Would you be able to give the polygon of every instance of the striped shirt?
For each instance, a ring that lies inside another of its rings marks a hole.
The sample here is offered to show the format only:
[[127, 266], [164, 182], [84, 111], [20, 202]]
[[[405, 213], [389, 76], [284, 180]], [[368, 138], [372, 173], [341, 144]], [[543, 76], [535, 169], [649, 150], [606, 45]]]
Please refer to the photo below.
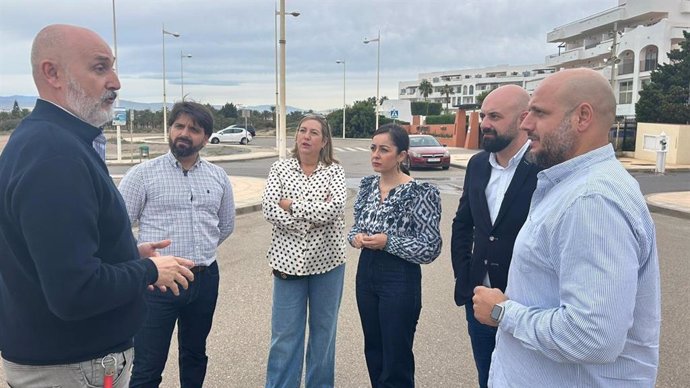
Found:
[[505, 314], [499, 326], [491, 365], [489, 385], [495, 387], [653, 387], [657, 376], [660, 321], [660, 282], [654, 225], [638, 185], [616, 160], [612, 147], [607, 145], [540, 172], [529, 215], [516, 240], [506, 292]]
[[184, 171], [172, 154], [169, 153], [138, 165], [130, 169], [120, 183], [119, 188], [126, 203], [127, 211], [132, 225], [139, 224], [139, 241], [152, 242], [168, 239], [172, 239], [172, 244], [167, 248], [160, 250], [161, 254], [186, 258], [194, 261], [195, 266], [208, 266], [216, 260], [216, 249], [234, 230], [235, 209], [232, 188], [226, 173], [223, 169], [200, 158], [189, 171]]

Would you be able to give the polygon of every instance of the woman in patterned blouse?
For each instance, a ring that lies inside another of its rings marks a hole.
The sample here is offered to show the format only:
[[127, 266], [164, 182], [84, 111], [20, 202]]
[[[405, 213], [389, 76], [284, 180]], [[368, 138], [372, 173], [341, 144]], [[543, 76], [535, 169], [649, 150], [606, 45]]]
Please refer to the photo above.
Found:
[[439, 226], [441, 211], [439, 190], [428, 183], [418, 183], [411, 178], [401, 165], [407, 154], [409, 146], [409, 136], [399, 125], [388, 124], [379, 128], [374, 134], [371, 146], [371, 164], [377, 175], [368, 176], [362, 179], [358, 196], [354, 206], [355, 223], [347, 237], [351, 245], [361, 250], [356, 278], [356, 297], [365, 340], [365, 356], [372, 387], [414, 387], [414, 365], [413, 345], [414, 335], [421, 308], [421, 264], [428, 264], [440, 255], [441, 241]]
[[272, 335], [268, 361], [266, 387], [299, 387], [303, 368], [306, 318], [309, 317], [309, 336], [306, 361], [306, 387], [333, 387], [337, 317], [342, 294], [345, 265], [344, 214], [346, 191], [343, 167], [333, 158], [332, 138], [327, 121], [322, 116], [306, 116], [299, 123], [291, 158], [276, 161], [271, 168], [263, 195], [262, 207], [265, 219], [273, 225], [272, 243], [268, 253], [269, 263], [274, 273], [272, 317]]

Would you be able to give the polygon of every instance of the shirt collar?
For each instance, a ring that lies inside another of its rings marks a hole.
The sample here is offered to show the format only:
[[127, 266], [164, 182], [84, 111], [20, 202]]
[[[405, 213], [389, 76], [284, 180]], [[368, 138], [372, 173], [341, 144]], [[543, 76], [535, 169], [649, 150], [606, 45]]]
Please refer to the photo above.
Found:
[[[176, 168], [181, 168], [179, 162], [172, 153], [171, 151], [168, 151], [165, 155], [166, 158], [171, 165]], [[200, 166], [203, 160], [200, 156], [197, 156], [197, 160], [196, 161], [190, 170], [196, 168]]]
[[[289, 159], [289, 168], [292, 169], [296, 171], [302, 172], [301, 165], [300, 167], [300, 162], [294, 157], [293, 157]], [[321, 161], [319, 161], [316, 168], [315, 168], [314, 172], [316, 172], [323, 168], [325, 168], [325, 164]]]
[[494, 152], [490, 153], [489, 158], [489, 162], [493, 168], [498, 169], [509, 169], [513, 168], [519, 164], [530, 145], [532, 141], [528, 139], [522, 147], [518, 151], [509, 161], [506, 167], [501, 166], [496, 159], [496, 155]]
[[588, 152], [539, 172], [538, 177], [540, 179], [547, 179], [553, 183], [557, 184], [566, 179], [571, 175], [579, 171], [592, 165], [615, 157], [615, 153], [611, 144], [607, 144], [603, 146]]

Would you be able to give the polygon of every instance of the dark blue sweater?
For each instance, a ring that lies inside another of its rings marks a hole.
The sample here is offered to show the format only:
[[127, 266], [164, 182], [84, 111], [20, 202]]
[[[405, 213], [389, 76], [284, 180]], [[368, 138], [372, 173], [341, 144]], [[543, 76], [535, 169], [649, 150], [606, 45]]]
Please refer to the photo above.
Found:
[[142, 323], [146, 312], [143, 297], [146, 287], [157, 279], [157, 271], [151, 259], [140, 259], [123, 200], [108, 173], [107, 168], [91, 145], [100, 130], [80, 120], [49, 102], [38, 100], [32, 113], [21, 122], [8, 141], [0, 157], [0, 347], [3, 359], [22, 364], [45, 365], [81, 362], [132, 347], [132, 338]]

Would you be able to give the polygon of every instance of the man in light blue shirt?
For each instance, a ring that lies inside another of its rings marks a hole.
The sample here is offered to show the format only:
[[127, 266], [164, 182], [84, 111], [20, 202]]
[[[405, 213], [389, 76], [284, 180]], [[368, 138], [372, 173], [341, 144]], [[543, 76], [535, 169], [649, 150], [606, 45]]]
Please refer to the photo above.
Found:
[[585, 68], [560, 71], [546, 78], [535, 91], [530, 101], [529, 113], [521, 125], [532, 141], [530, 157], [545, 169], [539, 174], [528, 217], [516, 241], [505, 295], [498, 290], [480, 286], [475, 289], [474, 308], [476, 318], [482, 323], [499, 326], [490, 370], [489, 387], [653, 387], [657, 376], [660, 320], [660, 283], [654, 225], [637, 183], [620, 165], [608, 140], [608, 133], [615, 116], [615, 97], [606, 79], [597, 72]]
[[194, 261], [195, 282], [176, 299], [169, 293], [155, 290], [145, 296], [149, 313], [143, 327], [134, 338], [135, 356], [130, 387], [135, 388], [159, 387], [161, 381], [173, 330], [177, 323], [181, 388], [203, 386], [208, 360], [206, 353], [206, 340], [211, 328], [218, 295], [219, 275], [217, 260], [217, 248], [234, 230], [235, 209], [232, 188], [227, 175], [223, 169], [201, 158], [198, 153], [207, 143], [213, 129], [213, 116], [203, 105], [194, 102], [185, 101], [174, 104], [168, 122], [170, 152], [134, 167], [127, 172], [119, 187], [126, 204], [128, 215], [133, 225], [139, 224], [139, 239], [144, 241], [153, 236], [158, 236], [159, 240], [168, 240], [169, 245], [160, 252], [177, 255]]

